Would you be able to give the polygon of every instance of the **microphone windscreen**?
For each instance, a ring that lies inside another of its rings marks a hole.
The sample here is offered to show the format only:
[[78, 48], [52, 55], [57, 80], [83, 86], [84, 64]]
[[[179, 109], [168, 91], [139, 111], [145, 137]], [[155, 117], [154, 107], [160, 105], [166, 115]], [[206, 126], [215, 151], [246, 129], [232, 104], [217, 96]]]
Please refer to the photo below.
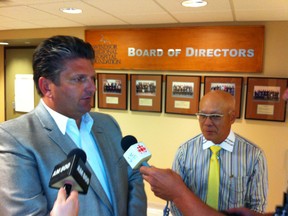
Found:
[[76, 148], [72, 150], [71, 150], [68, 155], [67, 158], [69, 158], [75, 155], [77, 156], [75, 157], [79, 157], [83, 162], [85, 165], [87, 157], [85, 152], [81, 149], [80, 148]]
[[129, 135], [125, 136], [124, 138], [122, 138], [121, 142], [121, 146], [124, 151], [126, 152], [129, 148], [131, 146], [134, 144], [136, 144], [138, 142], [136, 138], [135, 137], [131, 135]]

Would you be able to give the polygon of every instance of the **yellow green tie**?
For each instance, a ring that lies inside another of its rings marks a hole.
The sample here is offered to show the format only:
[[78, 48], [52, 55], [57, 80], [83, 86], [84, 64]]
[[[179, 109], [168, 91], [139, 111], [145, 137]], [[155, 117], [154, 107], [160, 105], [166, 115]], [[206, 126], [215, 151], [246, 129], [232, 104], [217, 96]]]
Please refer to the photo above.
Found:
[[212, 151], [212, 155], [210, 159], [210, 164], [208, 180], [208, 186], [207, 199], [206, 203], [210, 206], [215, 209], [218, 209], [218, 198], [219, 194], [220, 178], [220, 167], [219, 162], [217, 157], [217, 153], [220, 151], [221, 147], [214, 145], [216, 146], [211, 146], [210, 149]]

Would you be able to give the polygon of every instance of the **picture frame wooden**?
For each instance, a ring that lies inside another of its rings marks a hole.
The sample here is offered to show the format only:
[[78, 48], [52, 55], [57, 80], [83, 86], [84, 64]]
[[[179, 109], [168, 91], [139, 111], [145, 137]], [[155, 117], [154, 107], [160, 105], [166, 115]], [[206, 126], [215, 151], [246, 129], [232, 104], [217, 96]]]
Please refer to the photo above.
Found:
[[283, 93], [287, 87], [287, 78], [267, 77], [247, 77], [246, 105], [245, 112], [245, 119], [262, 120], [271, 121], [275, 121], [284, 122], [286, 118], [286, 102], [282, 98]]
[[166, 75], [165, 107], [165, 113], [177, 114], [190, 115], [195, 115], [198, 111], [199, 101], [200, 97], [201, 83], [201, 76], [186, 76], [170, 75]]
[[151, 75], [143, 74], [131, 74], [130, 77], [130, 110], [135, 111], [158, 112], [162, 112], [162, 87], [163, 75], [159, 75], [155, 74]]
[[127, 110], [127, 98], [128, 90], [127, 92], [128, 75], [126, 74], [98, 73], [97, 76], [97, 87], [98, 93], [97, 97], [98, 101], [98, 108], [111, 109]]
[[205, 94], [212, 90], [223, 90], [230, 93], [235, 97], [235, 103], [236, 108], [235, 113], [237, 119], [241, 118], [242, 108], [241, 110], [242, 105], [242, 101], [243, 81], [243, 77], [236, 77], [216, 76], [205, 76], [204, 79], [204, 94]]

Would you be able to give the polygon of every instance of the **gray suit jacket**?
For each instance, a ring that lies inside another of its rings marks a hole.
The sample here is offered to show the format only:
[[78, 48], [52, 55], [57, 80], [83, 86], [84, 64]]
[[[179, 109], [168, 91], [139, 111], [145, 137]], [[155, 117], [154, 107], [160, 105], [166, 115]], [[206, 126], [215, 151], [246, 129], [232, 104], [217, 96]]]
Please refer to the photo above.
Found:
[[[5, 212], [9, 212], [9, 215], [48, 215], [52, 208], [58, 192], [58, 189], [53, 189], [48, 186], [51, 175], [55, 166], [66, 159], [69, 152], [73, 149], [77, 147], [73, 142], [68, 135], [63, 135], [58, 128], [55, 122], [41, 103], [33, 110], [33, 111], [18, 118], [0, 124], [0, 215]], [[143, 181], [140, 173], [131, 169], [123, 157], [123, 152], [121, 145], [122, 134], [118, 124], [111, 116], [98, 113], [90, 113], [95, 122], [92, 129], [93, 135], [97, 142], [104, 166], [106, 170], [110, 188], [113, 204], [110, 203], [96, 176], [87, 162], [86, 165], [92, 173], [90, 186], [86, 195], [79, 194], [80, 209], [79, 216], [129, 216], [139, 216], [146, 215], [147, 204]]]

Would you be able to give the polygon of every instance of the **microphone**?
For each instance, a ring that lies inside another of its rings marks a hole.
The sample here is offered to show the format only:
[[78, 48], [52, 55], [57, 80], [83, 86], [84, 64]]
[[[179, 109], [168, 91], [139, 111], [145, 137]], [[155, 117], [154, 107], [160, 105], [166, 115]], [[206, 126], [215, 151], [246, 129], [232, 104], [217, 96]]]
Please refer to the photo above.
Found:
[[66, 160], [55, 166], [54, 170], [51, 176], [49, 183], [49, 187], [58, 189], [64, 186], [66, 193], [67, 197], [69, 196], [72, 189], [78, 191], [79, 193], [86, 194], [88, 190], [90, 183], [91, 173], [85, 165], [86, 159], [86, 153], [82, 149], [76, 148], [71, 151], [68, 155]]
[[136, 169], [140, 167], [141, 166], [146, 166], [150, 167], [150, 165], [146, 162], [151, 158], [151, 154], [144, 144], [145, 143], [140, 142], [139, 143], [135, 137], [131, 135], [128, 135], [121, 139], [121, 146], [124, 151], [125, 151], [124, 155], [123, 155], [127, 162], [131, 167], [132, 169]]

